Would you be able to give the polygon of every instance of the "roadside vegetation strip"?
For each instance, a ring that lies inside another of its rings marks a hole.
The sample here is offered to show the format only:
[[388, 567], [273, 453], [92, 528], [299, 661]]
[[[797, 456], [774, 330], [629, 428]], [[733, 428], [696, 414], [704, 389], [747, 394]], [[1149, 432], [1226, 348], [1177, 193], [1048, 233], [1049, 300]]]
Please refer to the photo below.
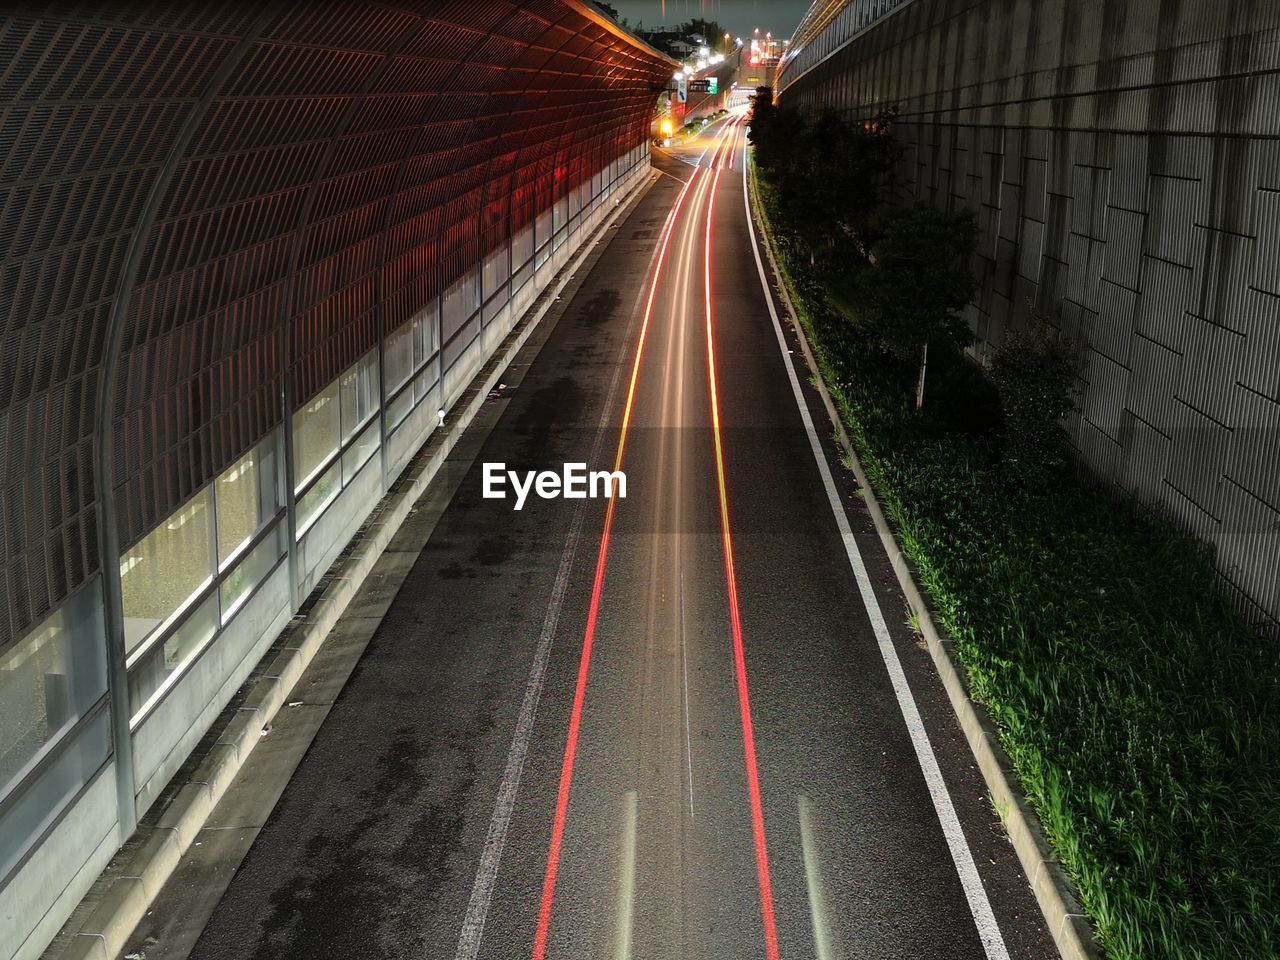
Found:
[[851, 441], [948, 633], [977, 698], [991, 716], [1022, 783], [1110, 956], [1119, 960], [1280, 957], [1280, 650], [1241, 621], [1220, 591], [1208, 551], [1150, 514], [1079, 481], [1062, 469], [1034, 483], [1011, 482], [1000, 455], [1005, 426], [994, 389], [963, 360], [944, 351], [929, 357], [929, 398], [922, 411], [913, 409], [914, 363], [886, 355], [831, 297], [829, 265], [810, 263], [809, 226], [792, 223], [769, 175], [757, 182], [785, 283]]

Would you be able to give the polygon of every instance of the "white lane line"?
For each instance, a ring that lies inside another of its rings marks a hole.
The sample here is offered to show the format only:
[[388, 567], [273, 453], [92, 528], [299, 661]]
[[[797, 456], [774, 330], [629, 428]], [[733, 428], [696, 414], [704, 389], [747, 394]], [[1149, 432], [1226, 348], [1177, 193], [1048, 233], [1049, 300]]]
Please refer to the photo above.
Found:
[[870, 620], [915, 752], [987, 957], [991, 960], [1008, 960], [1009, 954], [941, 772], [933, 749], [889, 632], [818, 437], [790, 356], [766, 276], [752, 219], [747, 189], [747, 170], [744, 166], [743, 175], [744, 205], [758, 274], [790, 384], [863, 602]]
[[513, 811], [549, 657], [583, 524], [584, 511], [581, 504], [575, 511], [553, 588], [499, 790], [455, 954], [456, 960], [476, 960]]
[[801, 795], [797, 798], [801, 844], [814, 936], [816, 960], [836, 960], [837, 955], [833, 949], [826, 912], [826, 904], [816, 852], [816, 843], [813, 832], [811, 808], [807, 796]]
[[684, 589], [684, 573], [681, 569], [680, 580], [681, 648], [684, 697], [684, 715], [686, 739], [686, 759], [688, 774], [688, 786], [690, 817], [694, 819], [694, 795], [691, 740], [689, 699], [687, 669], [687, 637]]
[[637, 819], [637, 791], [628, 791], [625, 798], [623, 830], [623, 846], [619, 882], [619, 900], [617, 925], [615, 941], [615, 960], [630, 960], [633, 928], [633, 913], [636, 861]]
[[[587, 501], [583, 500], [575, 509], [556, 576], [506, 763], [457, 946], [454, 960], [475, 960], [478, 955], [517, 795], [551, 649], [584, 521]], [[631, 334], [640, 304], [647, 292], [647, 284], [642, 286], [632, 312], [632, 320], [620, 350], [620, 362], [616, 364], [599, 422], [591, 456], [591, 463], [598, 462], [617, 394], [625, 359], [630, 350]], [[659, 250], [655, 246], [646, 276], [650, 275]], [[620, 215], [610, 225], [615, 226], [622, 220]]]
[[[686, 184], [687, 180], [669, 172], [661, 169], [655, 166], [653, 169], [660, 174], [671, 178], [682, 184]], [[688, 164], [692, 166], [694, 164]]]

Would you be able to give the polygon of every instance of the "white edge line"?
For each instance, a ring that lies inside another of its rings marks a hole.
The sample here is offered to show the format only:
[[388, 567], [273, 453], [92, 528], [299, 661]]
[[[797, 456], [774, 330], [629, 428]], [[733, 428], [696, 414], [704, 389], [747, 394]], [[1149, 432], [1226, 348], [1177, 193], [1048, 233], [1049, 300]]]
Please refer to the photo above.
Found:
[[747, 181], [749, 170], [743, 166], [743, 186], [744, 206], [757, 270], [776, 337], [796, 402], [862, 599], [870, 620], [901, 712], [987, 957], [991, 960], [1008, 960], [1009, 955], [918, 709], [890, 635], [816, 431], [788, 350], [761, 258], [750, 206]]

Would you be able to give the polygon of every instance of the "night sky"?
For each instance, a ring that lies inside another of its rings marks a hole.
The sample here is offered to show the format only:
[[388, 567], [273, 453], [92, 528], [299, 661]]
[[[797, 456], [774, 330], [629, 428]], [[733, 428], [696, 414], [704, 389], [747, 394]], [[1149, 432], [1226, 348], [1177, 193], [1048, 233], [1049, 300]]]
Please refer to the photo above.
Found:
[[748, 37], [753, 28], [758, 26], [762, 34], [769, 30], [776, 36], [788, 38], [810, 5], [810, 0], [665, 0], [665, 18], [662, 12], [664, 0], [609, 0], [621, 16], [626, 17], [633, 28], [641, 20], [646, 29], [653, 29], [661, 25], [672, 25], [698, 16], [717, 21], [737, 36]]

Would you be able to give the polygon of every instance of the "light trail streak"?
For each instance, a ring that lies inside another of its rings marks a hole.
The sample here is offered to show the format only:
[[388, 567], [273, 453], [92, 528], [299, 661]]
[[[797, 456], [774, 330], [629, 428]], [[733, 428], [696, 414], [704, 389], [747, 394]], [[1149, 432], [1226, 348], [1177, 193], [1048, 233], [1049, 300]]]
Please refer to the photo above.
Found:
[[712, 180], [707, 203], [705, 244], [704, 249], [706, 338], [710, 397], [724, 557], [737, 689], [744, 746], [744, 756], [748, 786], [765, 947], [768, 960], [779, 960], [780, 954], [776, 927], [766, 834], [753, 728], [730, 525], [717, 385], [713, 327], [711, 257], [715, 192], [723, 167], [719, 167]]
[[[592, 650], [597, 626], [612, 526], [618, 498], [609, 497], [598, 552], [592, 589], [559, 785], [542, 891], [538, 922], [532, 953], [533, 960], [544, 960], [546, 951], [578, 739]], [[699, 178], [700, 168], [696, 168], [681, 190], [664, 226], [658, 258], [646, 303], [631, 374], [615, 458], [615, 471], [621, 470], [635, 397], [638, 378], [654, 302], [670, 241], [680, 210], [691, 187]]]

